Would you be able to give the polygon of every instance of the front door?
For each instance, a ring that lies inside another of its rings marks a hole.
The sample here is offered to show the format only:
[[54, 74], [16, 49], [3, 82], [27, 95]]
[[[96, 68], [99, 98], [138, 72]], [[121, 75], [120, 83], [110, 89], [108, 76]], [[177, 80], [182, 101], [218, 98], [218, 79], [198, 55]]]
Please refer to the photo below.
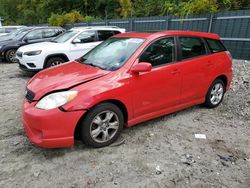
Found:
[[156, 41], [149, 45], [139, 58], [139, 62], [147, 62], [152, 64], [152, 68], [151, 72], [141, 73], [138, 75], [133, 75], [132, 80], [133, 85], [133, 89], [134, 117], [137, 118], [141, 116], [159, 111], [173, 107], [179, 104], [181, 84], [181, 76], [179, 70], [179, 63], [174, 63], [175, 59], [175, 43], [173, 37], [168, 37], [166, 38], [162, 38]]

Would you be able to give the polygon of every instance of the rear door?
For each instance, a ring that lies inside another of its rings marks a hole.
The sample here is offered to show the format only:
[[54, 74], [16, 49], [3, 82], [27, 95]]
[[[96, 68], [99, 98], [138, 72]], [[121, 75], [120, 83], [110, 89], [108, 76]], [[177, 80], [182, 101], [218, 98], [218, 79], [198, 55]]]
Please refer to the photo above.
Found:
[[194, 103], [194, 101], [199, 100], [203, 98], [207, 90], [207, 67], [209, 62], [209, 58], [207, 55], [207, 50], [204, 43], [203, 39], [198, 37], [184, 36], [178, 36], [179, 50], [179, 64], [181, 64], [181, 68], [180, 70], [182, 75], [181, 100], [180, 98], [181, 104]]

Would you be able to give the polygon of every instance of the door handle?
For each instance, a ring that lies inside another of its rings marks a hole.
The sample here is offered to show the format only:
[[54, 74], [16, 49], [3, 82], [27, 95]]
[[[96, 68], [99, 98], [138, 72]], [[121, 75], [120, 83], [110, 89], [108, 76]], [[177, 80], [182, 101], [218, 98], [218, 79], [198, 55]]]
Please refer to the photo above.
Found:
[[208, 61], [207, 66], [213, 66], [215, 64], [210, 61]]
[[181, 72], [177, 69], [175, 69], [171, 71], [171, 74], [175, 75], [180, 73]]

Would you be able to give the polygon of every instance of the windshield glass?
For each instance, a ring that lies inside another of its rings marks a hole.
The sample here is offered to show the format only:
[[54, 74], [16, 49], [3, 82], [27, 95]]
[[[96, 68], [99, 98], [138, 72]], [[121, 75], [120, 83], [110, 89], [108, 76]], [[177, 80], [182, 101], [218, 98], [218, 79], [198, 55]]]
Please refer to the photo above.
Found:
[[82, 62], [82, 63], [98, 67], [102, 69], [109, 70], [113, 71], [118, 69], [125, 64], [125, 63], [129, 58], [135, 51], [145, 40], [146, 39], [136, 38], [110, 38], [99, 45], [81, 58]]
[[0, 28], [0, 33], [6, 33], [5, 29], [4, 28]]
[[52, 42], [63, 43], [67, 41], [72, 38], [72, 37], [78, 33], [78, 31], [70, 30], [68, 31], [67, 31], [64, 33], [63, 33], [57, 37], [52, 40]]
[[21, 31], [16, 34], [13, 38], [13, 40], [16, 40], [23, 39], [21, 38], [29, 32], [29, 30], [23, 30], [25, 31]]

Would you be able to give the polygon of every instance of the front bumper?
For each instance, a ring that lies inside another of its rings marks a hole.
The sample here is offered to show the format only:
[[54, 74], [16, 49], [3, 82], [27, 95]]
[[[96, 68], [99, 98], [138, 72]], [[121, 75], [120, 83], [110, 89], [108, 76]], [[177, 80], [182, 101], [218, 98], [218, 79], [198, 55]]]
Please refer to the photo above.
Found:
[[21, 57], [17, 55], [16, 57], [18, 61], [19, 65], [19, 67], [21, 70], [28, 71], [38, 71], [42, 70], [44, 65], [43, 64], [44, 62], [42, 57], [41, 56], [41, 55], [34, 56], [30, 56], [22, 55]]
[[20, 63], [18, 59], [19, 68], [23, 71], [30, 72], [39, 72], [41, 70], [43, 69], [29, 69], [27, 66]]
[[77, 124], [80, 119], [86, 111], [82, 111], [64, 112], [57, 108], [50, 110], [42, 110], [35, 107], [36, 102], [29, 103], [25, 98], [23, 102], [22, 115], [22, 122], [28, 136], [31, 142], [41, 147], [48, 148], [54, 148], [69, 147], [74, 145], [74, 132]]

